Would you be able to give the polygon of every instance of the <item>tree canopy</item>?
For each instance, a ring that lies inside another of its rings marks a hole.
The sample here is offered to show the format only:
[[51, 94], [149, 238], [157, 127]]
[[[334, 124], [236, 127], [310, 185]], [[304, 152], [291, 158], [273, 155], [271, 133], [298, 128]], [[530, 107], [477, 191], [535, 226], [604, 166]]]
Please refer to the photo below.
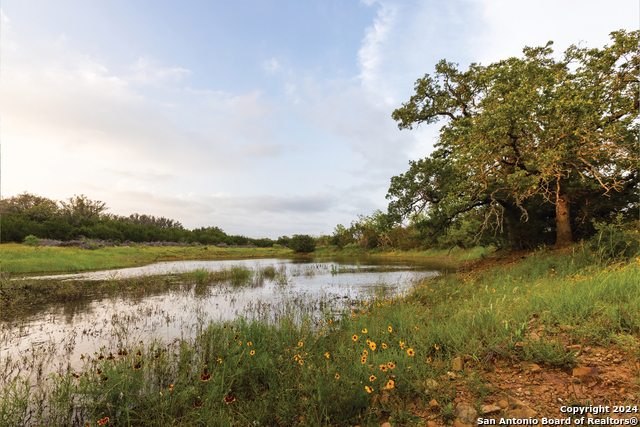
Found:
[[392, 178], [389, 194], [391, 216], [404, 217], [413, 212], [425, 212], [427, 224], [435, 231], [444, 229], [459, 216], [471, 211], [483, 212], [482, 230], [491, 225], [499, 230], [505, 227], [512, 243], [520, 238], [523, 222], [528, 222], [530, 231], [555, 230], [556, 245], [563, 246], [572, 242], [575, 228], [585, 227], [585, 221], [609, 213], [637, 211], [639, 150], [638, 99], [639, 66], [638, 47], [640, 31], [628, 32], [621, 30], [611, 33], [612, 44], [600, 49], [589, 49], [571, 45], [560, 60], [553, 57], [552, 42], [543, 47], [524, 47], [522, 58], [511, 58], [484, 66], [473, 63], [466, 72], [458, 70], [457, 65], [443, 60], [437, 63], [434, 77], [427, 74], [416, 82], [414, 95], [391, 115], [401, 129], [410, 129], [423, 123], [431, 124], [444, 119], [436, 149], [428, 158], [411, 162], [409, 172]]

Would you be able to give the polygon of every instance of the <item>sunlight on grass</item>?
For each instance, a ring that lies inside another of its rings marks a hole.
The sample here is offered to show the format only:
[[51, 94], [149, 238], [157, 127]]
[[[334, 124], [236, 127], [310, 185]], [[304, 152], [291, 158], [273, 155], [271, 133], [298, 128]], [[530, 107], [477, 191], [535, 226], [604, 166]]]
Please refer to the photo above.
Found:
[[70, 272], [139, 266], [159, 261], [184, 260], [203, 260], [236, 259], [260, 257], [278, 257], [290, 255], [291, 250], [271, 248], [218, 248], [214, 246], [158, 247], [135, 246], [131, 247], [109, 247], [93, 250], [85, 250], [74, 247], [31, 247], [21, 244], [10, 243], [0, 245], [0, 271], [11, 273], [62, 272]]

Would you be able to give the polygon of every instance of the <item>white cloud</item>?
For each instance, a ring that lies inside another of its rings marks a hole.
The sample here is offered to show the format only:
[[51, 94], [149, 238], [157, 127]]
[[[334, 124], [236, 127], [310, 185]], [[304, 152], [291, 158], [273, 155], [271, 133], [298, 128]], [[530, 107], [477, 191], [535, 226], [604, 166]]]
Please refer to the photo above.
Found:
[[[275, 139], [270, 119], [277, 110], [263, 99], [261, 91], [254, 91], [244, 94], [231, 94], [222, 92], [178, 90], [169, 93], [155, 92], [143, 95], [136, 89], [141, 80], [161, 84], [163, 79], [169, 80], [188, 74], [181, 68], [167, 69], [153, 68], [146, 60], [139, 62], [140, 78], [115, 75], [103, 64], [89, 56], [74, 52], [63, 42], [57, 41], [57, 47], [48, 44], [48, 55], [38, 56], [43, 47], [24, 46], [10, 55], [3, 54], [3, 132], [9, 142], [14, 135], [28, 136], [32, 147], [20, 147], [36, 157], [45, 143], [61, 149], [48, 160], [60, 165], [67, 164], [69, 159], [65, 152], [90, 153], [96, 160], [91, 163], [104, 164], [117, 161], [121, 168], [134, 167], [138, 161], [159, 170], [228, 169], [241, 168], [242, 157], [238, 157], [229, 145], [230, 140], [245, 144], [259, 144], [266, 138]], [[183, 106], [169, 116], [162, 109], [168, 105]], [[27, 62], [22, 61], [23, 56], [31, 59]]]
[[539, 45], [555, 39], [557, 52], [584, 39], [590, 48], [608, 44], [608, 32], [621, 28], [637, 29], [638, 1], [616, 0], [604, 10], [596, 0], [552, 2], [548, 0], [499, 1], [495, 0], [421, 1], [362, 0], [378, 13], [364, 33], [352, 61], [360, 67], [357, 75], [331, 80], [316, 70], [293, 69], [308, 52], [291, 52], [292, 62], [275, 56], [257, 65], [264, 79], [249, 79], [244, 92], [234, 92], [219, 80], [207, 82], [197, 61], [188, 66], [173, 60], [169, 49], [163, 58], [136, 51], [120, 63], [110, 62], [91, 51], [78, 51], [65, 36], [54, 35], [28, 41], [12, 28], [12, 23], [1, 10], [3, 158], [3, 189], [12, 195], [27, 190], [49, 197], [62, 198], [81, 193], [106, 202], [117, 214], [144, 213], [174, 218], [189, 227], [217, 225], [229, 233], [273, 237], [284, 234], [330, 232], [338, 222], [347, 224], [359, 214], [370, 214], [373, 209], [384, 207], [390, 177], [406, 171], [408, 159], [424, 158], [432, 150], [440, 125], [424, 126], [421, 130], [399, 131], [390, 114], [414, 94], [414, 81], [432, 71], [440, 59], [461, 63], [461, 69], [472, 61], [485, 63], [520, 54], [524, 45]]
[[504, 59], [511, 56], [521, 56], [524, 46], [543, 46], [550, 40], [554, 40], [554, 49], [558, 57], [570, 45], [584, 41], [589, 48], [602, 47], [610, 42], [609, 33], [620, 29], [635, 30], [639, 27], [640, 5], [636, 0], [611, 0], [606, 3], [606, 8], [600, 0], [524, 0], [520, 1], [502, 0], [472, 0], [481, 7], [482, 18], [485, 25], [483, 32], [470, 40], [479, 62], [486, 64]]
[[295, 106], [295, 104], [299, 104], [301, 100], [297, 93], [297, 86], [293, 84], [287, 83], [285, 83], [285, 94], [288, 100], [289, 99]]
[[[64, 198], [76, 193], [103, 200], [125, 215], [134, 211], [167, 216], [163, 209], [179, 194], [192, 194], [196, 200], [203, 188], [225, 182], [227, 173], [249, 169], [251, 159], [277, 156], [287, 147], [276, 141], [273, 117], [279, 112], [258, 90], [237, 94], [208, 90], [192, 90], [175, 86], [176, 81], [190, 74], [182, 67], [161, 68], [145, 57], [137, 63], [137, 74], [118, 74], [111, 71], [105, 62], [75, 51], [64, 38], [27, 42], [14, 34], [10, 34], [14, 49], [7, 49], [8, 18], [2, 13], [2, 53], [3, 189], [6, 194], [18, 194], [24, 190], [54, 198]], [[192, 226], [200, 225], [203, 217], [197, 219], [210, 205], [204, 203], [188, 212], [175, 211], [175, 218], [186, 224], [192, 219]], [[169, 114], [163, 109], [173, 106]], [[125, 196], [133, 191], [136, 197]]]
[[267, 72], [272, 73], [273, 73], [281, 69], [282, 69], [282, 67], [279, 62], [276, 58], [272, 58], [268, 60], [263, 62], [263, 67]]
[[[384, 86], [383, 77], [381, 74], [381, 68], [386, 58], [384, 52], [389, 39], [390, 34], [395, 21], [397, 10], [396, 6], [390, 3], [384, 2], [381, 6], [377, 16], [374, 21], [373, 26], [367, 28], [362, 46], [358, 52], [358, 59], [360, 64], [361, 72], [359, 76], [362, 82], [363, 87], [371, 91], [375, 91], [380, 93]], [[393, 103], [393, 98], [387, 94], [381, 93], [388, 104]], [[367, 4], [371, 5], [372, 1]]]
[[12, 27], [11, 22], [8, 17], [4, 13], [1, 7], [0, 10], [0, 45], [4, 53], [8, 50], [12, 51], [17, 48], [17, 43], [15, 39], [15, 35]]
[[256, 158], [276, 157], [284, 152], [285, 147], [283, 144], [273, 143], [251, 143], [242, 146], [238, 151], [243, 155]]
[[128, 80], [144, 84], [159, 84], [167, 81], [178, 82], [182, 80], [186, 77], [192, 74], [191, 70], [180, 67], [163, 68], [156, 66], [157, 61], [152, 60], [148, 57], [143, 57], [138, 60], [131, 68], [134, 74], [125, 78]]
[[324, 192], [315, 192], [304, 196], [268, 196], [260, 195], [248, 197], [235, 197], [223, 195], [214, 195], [215, 204], [224, 206], [229, 209], [235, 212], [240, 210], [250, 214], [257, 214], [262, 212], [281, 213], [307, 213], [319, 214], [330, 209], [336, 200], [331, 194]]

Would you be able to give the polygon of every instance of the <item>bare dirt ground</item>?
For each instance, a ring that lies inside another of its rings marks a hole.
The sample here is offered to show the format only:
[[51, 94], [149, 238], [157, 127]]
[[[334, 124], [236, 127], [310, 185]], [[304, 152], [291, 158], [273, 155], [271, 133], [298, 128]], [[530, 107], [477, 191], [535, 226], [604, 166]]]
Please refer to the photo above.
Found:
[[[448, 390], [447, 395], [456, 395], [449, 411], [434, 399], [428, 402], [418, 399], [411, 402], [394, 401], [392, 393], [382, 394], [380, 401], [403, 408], [418, 419], [406, 422], [392, 419], [380, 410], [378, 424], [387, 427], [398, 425], [420, 425], [432, 427], [447, 425], [462, 427], [466, 425], [499, 424], [501, 419], [511, 419], [513, 424], [533, 424], [538, 421], [537, 425], [566, 423], [572, 414], [565, 412], [565, 407], [602, 407], [599, 413], [586, 413], [573, 415], [574, 420], [569, 420], [569, 425], [598, 425], [602, 423], [609, 425], [620, 423], [615, 419], [627, 419], [621, 425], [636, 425], [640, 415], [640, 362], [637, 357], [640, 340], [638, 336], [626, 337], [628, 344], [624, 349], [618, 346], [601, 347], [572, 341], [568, 329], [561, 330], [555, 336], [545, 333], [543, 339], [560, 340], [566, 351], [577, 351], [574, 365], [559, 367], [544, 363], [538, 364], [515, 361], [505, 357], [495, 357], [488, 363], [475, 361], [467, 355], [453, 360], [449, 372], [437, 381], [427, 381], [426, 387], [435, 390]], [[526, 257], [531, 251], [518, 251], [509, 253], [498, 253], [493, 257], [461, 265], [460, 270], [478, 273], [496, 266], [514, 264]], [[540, 339], [539, 333], [544, 327], [531, 318], [526, 339]]]

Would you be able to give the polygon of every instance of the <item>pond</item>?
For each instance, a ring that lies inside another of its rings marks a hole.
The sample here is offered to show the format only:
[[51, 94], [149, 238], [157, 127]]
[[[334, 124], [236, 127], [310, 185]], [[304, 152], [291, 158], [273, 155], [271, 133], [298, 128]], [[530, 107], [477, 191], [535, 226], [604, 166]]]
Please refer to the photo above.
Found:
[[159, 295], [94, 298], [51, 305], [36, 314], [16, 318], [2, 323], [1, 359], [2, 384], [18, 375], [42, 378], [53, 371], [80, 370], [82, 354], [108, 353], [141, 341], [148, 342], [160, 338], [166, 343], [193, 338], [211, 321], [229, 322], [239, 316], [273, 322], [285, 317], [320, 322], [321, 316], [337, 316], [342, 311], [369, 297], [400, 295], [408, 291], [416, 281], [437, 275], [443, 267], [414, 260], [391, 260], [370, 258], [344, 259], [266, 259], [162, 262], [135, 268], [55, 276], [59, 280], [116, 280], [142, 275], [165, 275], [185, 282], [185, 273], [234, 269], [250, 272], [241, 284], [225, 282], [200, 287], [193, 282]]

